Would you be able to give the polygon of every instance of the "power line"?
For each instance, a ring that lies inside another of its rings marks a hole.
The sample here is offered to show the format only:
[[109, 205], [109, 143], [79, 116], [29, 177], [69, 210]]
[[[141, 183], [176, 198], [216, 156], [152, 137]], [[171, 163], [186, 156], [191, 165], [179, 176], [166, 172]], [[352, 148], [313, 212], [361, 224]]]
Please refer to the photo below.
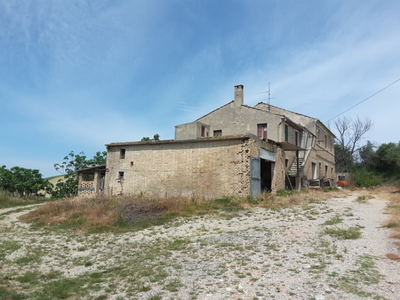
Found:
[[376, 92], [370, 96], [359, 102], [353, 106], [339, 114], [332, 118], [327, 121], [326, 123], [328, 123], [332, 120], [340, 116], [350, 110], [362, 103], [366, 101], [379, 93], [391, 86], [397, 82], [400, 81], [400, 78], [398, 79], [386, 86], [380, 90]]

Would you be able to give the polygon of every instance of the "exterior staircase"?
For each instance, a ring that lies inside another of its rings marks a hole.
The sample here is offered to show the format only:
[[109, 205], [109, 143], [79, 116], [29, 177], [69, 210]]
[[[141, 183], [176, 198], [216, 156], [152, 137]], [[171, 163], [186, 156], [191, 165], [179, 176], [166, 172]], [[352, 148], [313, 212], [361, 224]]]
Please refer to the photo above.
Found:
[[[288, 175], [292, 176], [296, 176], [297, 174], [297, 159], [296, 157], [294, 161], [291, 165], [288, 172]], [[299, 158], [299, 170], [301, 173], [301, 170], [304, 165], [304, 158]]]

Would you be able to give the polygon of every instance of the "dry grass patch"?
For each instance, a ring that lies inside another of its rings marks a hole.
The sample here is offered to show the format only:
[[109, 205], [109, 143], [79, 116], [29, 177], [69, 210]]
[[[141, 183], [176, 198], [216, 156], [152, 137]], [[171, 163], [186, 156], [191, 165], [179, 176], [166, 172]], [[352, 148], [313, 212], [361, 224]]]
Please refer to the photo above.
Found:
[[42, 203], [46, 200], [42, 197], [33, 196], [27, 197], [29, 196], [23, 197], [16, 197], [9, 193], [0, 189], [0, 209], [14, 207], [25, 206], [35, 204]]
[[323, 191], [309, 190], [298, 191], [281, 191], [276, 194], [265, 193], [257, 197], [237, 198], [229, 196], [212, 200], [188, 198], [152, 198], [144, 196], [121, 197], [105, 198], [72, 198], [46, 203], [36, 210], [22, 216], [19, 220], [47, 226], [57, 226], [64, 229], [77, 229], [89, 232], [95, 232], [128, 228], [145, 228], [151, 226], [164, 224], [178, 217], [184, 217], [199, 214], [207, 214], [212, 213], [221, 214], [234, 213], [241, 210], [249, 209], [254, 206], [259, 206], [271, 209], [277, 209], [308, 204], [312, 202], [319, 201], [334, 197], [344, 197], [346, 192], [338, 190], [328, 193]]
[[56, 225], [68, 223], [73, 223], [90, 226], [103, 225], [110, 225], [112, 224], [114, 209], [113, 211], [114, 202], [104, 198], [96, 199], [74, 198], [70, 198], [53, 202], [47, 202], [36, 210], [20, 217], [20, 221], [33, 222], [44, 225]]
[[386, 253], [386, 257], [392, 260], [396, 261], [400, 261], [400, 256], [396, 254], [392, 253], [388, 253], [387, 255]]
[[104, 197], [96, 198], [82, 198], [76, 197], [47, 203], [35, 210], [19, 218], [21, 221], [30, 222], [40, 225], [44, 225], [48, 226], [55, 225], [67, 229], [69, 228], [87, 231], [94, 231], [127, 227], [137, 227], [141, 228], [150, 226], [163, 224], [174, 218], [181, 216], [188, 216], [197, 213], [208, 213], [220, 209], [225, 209], [236, 210], [243, 209], [241, 201], [237, 200], [232, 197], [227, 197], [210, 201], [202, 199], [172, 198], [167, 199], [161, 198], [151, 198], [143, 196], [137, 196], [135, 197], [118, 197], [108, 198]]
[[391, 217], [383, 223], [383, 227], [391, 228], [392, 232], [391, 237], [400, 239], [400, 188], [395, 186], [393, 187], [386, 187], [384, 191], [380, 191], [380, 196], [385, 199], [389, 201], [386, 211]]
[[[383, 224], [383, 227], [389, 228], [393, 231], [390, 236], [391, 238], [400, 239], [400, 188], [399, 184], [392, 186], [380, 187], [373, 190], [374, 194], [378, 194], [380, 198], [390, 201], [385, 212], [391, 215]], [[400, 261], [400, 255], [393, 253], [389, 253], [385, 256], [390, 259], [396, 261]], [[400, 243], [396, 241], [396, 245], [400, 250]]]
[[318, 202], [333, 198], [345, 197], [351, 193], [347, 190], [337, 190], [339, 189], [327, 190], [304, 189], [300, 191], [279, 190], [275, 195], [270, 193], [264, 193], [256, 197], [257, 202], [259, 206], [273, 209], [290, 207], [295, 206], [307, 205], [311, 202]]

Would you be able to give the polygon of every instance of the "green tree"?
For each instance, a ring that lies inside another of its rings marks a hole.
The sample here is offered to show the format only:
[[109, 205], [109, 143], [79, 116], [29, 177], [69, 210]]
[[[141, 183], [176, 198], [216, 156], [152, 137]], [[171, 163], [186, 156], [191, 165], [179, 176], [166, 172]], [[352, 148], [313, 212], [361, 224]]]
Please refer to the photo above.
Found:
[[375, 154], [374, 166], [375, 170], [387, 177], [393, 177], [400, 178], [400, 142], [398, 143], [392, 143], [384, 144], [380, 145]]
[[144, 137], [140, 140], [143, 141], [149, 141], [156, 140], [158, 141], [160, 137], [160, 136], [159, 134], [155, 134], [153, 137], [153, 139], [151, 139], [148, 137]]
[[3, 165], [0, 169], [0, 189], [5, 191], [12, 192], [13, 192], [12, 171], [11, 173], [11, 171], [7, 169], [5, 165]]
[[76, 155], [72, 150], [68, 155], [64, 157], [63, 162], [54, 164], [55, 169], [59, 172], [64, 175], [64, 178], [59, 180], [56, 185], [52, 192], [52, 196], [56, 198], [72, 197], [77, 195], [78, 181], [77, 170], [95, 166], [102, 165], [106, 164], [106, 157], [107, 153], [106, 151], [100, 152], [96, 152], [93, 158], [90, 159], [89, 160], [83, 151]]
[[366, 169], [369, 170], [373, 169], [376, 162], [376, 153], [375, 148], [377, 148], [371, 141], [367, 141], [367, 144], [360, 148], [359, 153], [359, 157], [361, 165], [362, 166]]
[[0, 169], [0, 188], [13, 194], [19, 196], [37, 196], [41, 195], [40, 192], [46, 192], [50, 191], [52, 186], [47, 180], [43, 178], [39, 170], [22, 168], [17, 166], [13, 167], [9, 170], [4, 165]]

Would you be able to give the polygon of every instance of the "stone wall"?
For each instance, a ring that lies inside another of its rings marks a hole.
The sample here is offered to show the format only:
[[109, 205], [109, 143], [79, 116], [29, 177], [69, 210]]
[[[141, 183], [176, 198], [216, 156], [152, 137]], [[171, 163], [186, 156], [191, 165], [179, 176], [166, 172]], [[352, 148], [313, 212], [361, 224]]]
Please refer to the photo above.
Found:
[[243, 134], [252, 134], [257, 136], [257, 124], [267, 124], [267, 138], [276, 142], [284, 140], [284, 128], [282, 125], [282, 116], [267, 113], [267, 112], [244, 105], [239, 107], [233, 102], [232, 102], [200, 118], [196, 122], [175, 126], [175, 140], [184, 140], [193, 136], [200, 137], [198, 128], [199, 124], [207, 124], [210, 137], [214, 135], [215, 131], [220, 131], [222, 136], [227, 136]]
[[250, 194], [250, 156], [257, 157], [259, 153], [256, 140], [246, 137], [222, 137], [188, 141], [157, 141], [149, 142], [117, 143], [108, 145], [107, 166], [105, 189], [111, 195], [136, 195], [141, 193], [163, 197], [193, 197], [216, 198], [227, 195], [246, 196]]

